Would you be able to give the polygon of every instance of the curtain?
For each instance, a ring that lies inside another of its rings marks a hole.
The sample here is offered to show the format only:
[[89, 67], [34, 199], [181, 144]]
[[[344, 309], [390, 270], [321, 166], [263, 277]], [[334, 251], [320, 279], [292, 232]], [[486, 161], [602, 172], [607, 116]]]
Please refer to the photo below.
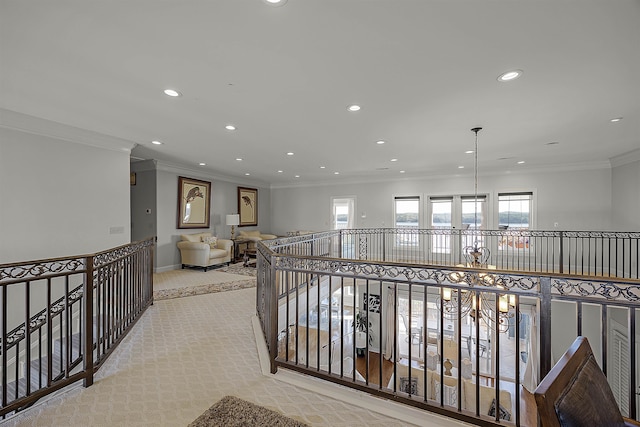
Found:
[[394, 322], [395, 295], [393, 286], [387, 286], [386, 310], [386, 334], [383, 355], [385, 359], [393, 361], [394, 349], [394, 337], [396, 333]]
[[535, 307], [531, 307], [528, 312], [530, 318], [529, 339], [527, 350], [527, 360], [523, 379], [522, 386], [532, 393], [534, 392], [538, 384], [538, 330], [537, 326], [538, 322], [538, 316]]

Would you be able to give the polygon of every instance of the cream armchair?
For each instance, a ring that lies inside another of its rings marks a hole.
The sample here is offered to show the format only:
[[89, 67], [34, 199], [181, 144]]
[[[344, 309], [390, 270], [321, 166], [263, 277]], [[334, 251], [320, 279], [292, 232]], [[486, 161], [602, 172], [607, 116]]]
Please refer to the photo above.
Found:
[[203, 241], [212, 237], [212, 233], [206, 232], [205, 233], [189, 234], [180, 235], [181, 240], [177, 244], [181, 254], [182, 269], [186, 266], [194, 266], [203, 267], [205, 272], [209, 267], [221, 264], [230, 264], [233, 245], [231, 240], [218, 238], [214, 249], [210, 244]]
[[263, 240], [268, 240], [277, 238], [277, 235], [267, 234], [263, 234], [258, 230], [254, 230], [248, 231], [240, 230], [238, 238], [241, 239], [250, 240], [247, 249], [251, 250], [255, 250], [256, 246], [256, 242]]

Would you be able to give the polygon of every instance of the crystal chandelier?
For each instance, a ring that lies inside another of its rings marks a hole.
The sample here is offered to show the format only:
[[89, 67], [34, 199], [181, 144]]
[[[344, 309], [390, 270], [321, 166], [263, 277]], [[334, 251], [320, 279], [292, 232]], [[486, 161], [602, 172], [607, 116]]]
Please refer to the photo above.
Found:
[[[509, 328], [511, 318], [515, 317], [513, 310], [515, 306], [515, 295], [509, 295], [491, 292], [482, 292], [481, 287], [488, 287], [501, 289], [501, 285], [496, 285], [494, 275], [483, 272], [454, 272], [449, 275], [449, 279], [452, 283], [468, 285], [469, 289], [458, 289], [442, 288], [438, 306], [446, 318], [451, 320], [470, 315], [474, 321], [482, 319], [488, 325], [492, 327], [495, 321], [499, 332], [506, 332]], [[482, 128], [476, 127], [471, 129], [475, 134], [474, 165], [474, 216], [473, 245], [464, 247], [462, 251], [466, 262], [465, 266], [481, 269], [496, 269], [488, 264], [490, 253], [490, 249], [481, 245], [481, 237], [478, 225], [478, 133]]]

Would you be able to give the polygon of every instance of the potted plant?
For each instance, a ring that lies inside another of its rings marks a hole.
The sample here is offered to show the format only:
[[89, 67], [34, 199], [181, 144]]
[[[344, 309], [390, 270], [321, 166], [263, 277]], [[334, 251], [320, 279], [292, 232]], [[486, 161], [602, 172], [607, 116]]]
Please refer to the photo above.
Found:
[[[364, 311], [359, 311], [356, 315], [354, 320], [352, 323], [352, 328], [354, 325], [356, 329], [355, 342], [356, 348], [356, 352], [357, 356], [364, 356], [366, 348], [367, 340], [367, 328], [372, 328], [372, 323], [368, 322], [367, 313]], [[369, 335], [369, 344], [373, 343], [372, 342], [372, 337], [373, 336]]]

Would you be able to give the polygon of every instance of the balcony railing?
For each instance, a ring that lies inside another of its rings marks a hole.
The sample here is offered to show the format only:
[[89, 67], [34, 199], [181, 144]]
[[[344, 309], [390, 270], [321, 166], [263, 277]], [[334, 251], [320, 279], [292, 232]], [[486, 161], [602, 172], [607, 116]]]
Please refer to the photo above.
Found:
[[82, 380], [85, 388], [93, 383], [94, 374], [147, 308], [153, 302], [152, 283], [154, 239], [149, 239], [95, 254], [0, 265], [0, 283], [2, 382], [0, 416], [5, 417], [31, 405], [41, 398], [77, 381]]
[[[257, 311], [270, 353], [272, 372], [284, 367], [478, 425], [538, 425], [535, 404], [530, 393], [547, 371], [578, 334], [588, 336], [624, 415], [637, 418], [638, 362], [638, 311], [640, 307], [640, 281], [638, 277], [638, 245], [640, 233], [485, 231], [478, 235], [465, 230], [417, 230], [370, 229], [333, 231], [266, 241], [258, 249]], [[493, 247], [487, 266], [470, 268], [461, 250], [472, 243], [479, 238], [483, 246]]]

